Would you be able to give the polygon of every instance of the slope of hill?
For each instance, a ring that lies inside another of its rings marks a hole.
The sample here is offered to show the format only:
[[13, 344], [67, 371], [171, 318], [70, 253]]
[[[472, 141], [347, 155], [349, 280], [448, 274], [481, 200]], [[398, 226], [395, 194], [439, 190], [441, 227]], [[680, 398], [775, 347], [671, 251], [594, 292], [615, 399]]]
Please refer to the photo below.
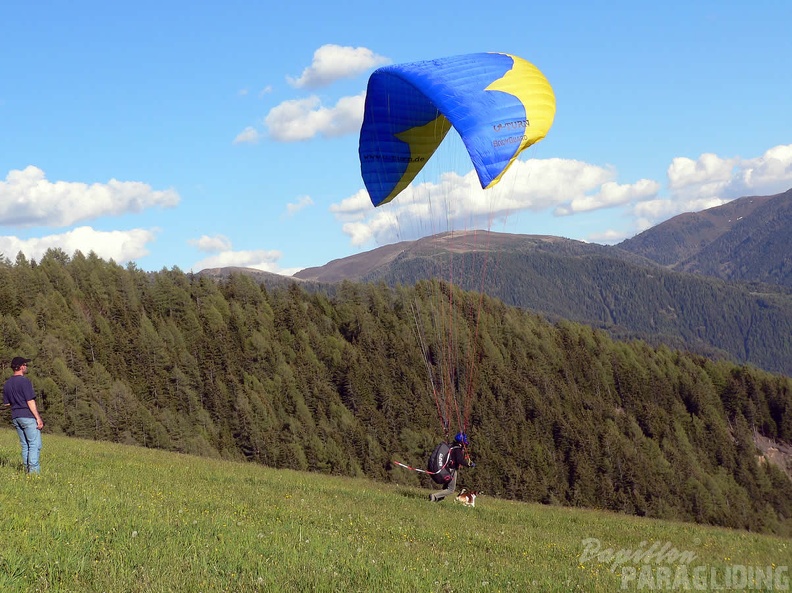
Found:
[[268, 286], [284, 286], [294, 281], [301, 282], [300, 278], [289, 277], [252, 268], [231, 266], [219, 268], [207, 268], [200, 271], [199, 275], [208, 277], [216, 280], [227, 279], [234, 274], [243, 274], [252, 278], [259, 282]]
[[[623, 590], [665, 590], [645, 583], [668, 583], [666, 571], [674, 572], [676, 589], [719, 589], [734, 566], [758, 568], [760, 581], [751, 591], [784, 581], [789, 556], [788, 541], [782, 537], [595, 511], [512, 502], [482, 494], [473, 509], [449, 501], [429, 504], [426, 489], [271, 468], [47, 435], [42, 478], [27, 481], [7, 454], [18, 447], [16, 432], [0, 427], [0, 501], [18, 501], [24, 491], [25, 512], [5, 511], [0, 586], [3, 593], [27, 593], [35, 591], [159, 593], [203, 591], [207, 593], [322, 592], [580, 591], [606, 593]], [[661, 552], [644, 561], [637, 555], [615, 557], [613, 550], [650, 551]]]
[[[421, 467], [444, 432], [432, 390], [433, 381], [451, 389], [473, 386], [468, 431], [478, 466], [466, 475], [466, 486], [505, 498], [608, 509], [631, 514], [790, 534], [792, 481], [772, 463], [761, 463], [756, 434], [765, 438], [766, 460], [782, 464], [776, 453], [792, 442], [792, 379], [637, 342], [613, 342], [604, 332], [566, 321], [552, 324], [541, 316], [431, 280], [393, 290], [383, 283], [341, 282], [335, 296], [306, 291], [297, 283], [271, 290], [240, 272], [218, 281], [174, 270], [150, 274], [77, 254], [73, 260], [54, 250], [39, 261], [0, 265], [0, 361], [22, 354], [34, 360], [30, 373], [49, 432], [259, 463], [270, 466], [369, 478], [417, 486], [426, 478], [393, 465], [393, 459]], [[436, 321], [452, 320], [457, 360], [475, 364], [475, 380], [439, 377], [447, 334]], [[449, 297], [454, 309], [440, 307], [438, 296]]]
[[[470, 263], [473, 267], [463, 266], [464, 274], [459, 274], [460, 285], [476, 285], [481, 274], [479, 269], [498, 264], [502, 258], [509, 255], [529, 256], [534, 253], [547, 253], [569, 256], [580, 256], [592, 254], [613, 254], [617, 257], [638, 263], [650, 263], [649, 261], [628, 251], [620, 252], [611, 247], [586, 243], [549, 235], [519, 235], [486, 231], [464, 231], [442, 233], [412, 241], [406, 241], [373, 249], [367, 252], [332, 261], [322, 266], [304, 269], [294, 275], [296, 279], [326, 282], [337, 282], [342, 280], [365, 281], [392, 279], [393, 269], [400, 268], [405, 283], [413, 283], [420, 279], [447, 276], [453, 259], [457, 258], [459, 263]], [[465, 254], [476, 254], [473, 262], [465, 262], [458, 259]], [[409, 267], [422, 260], [425, 265], [417, 265], [414, 273], [409, 273]]]
[[410, 285], [427, 278], [442, 278], [467, 290], [482, 291], [511, 305], [542, 313], [552, 319], [567, 319], [604, 329], [617, 338], [641, 338], [653, 344], [661, 343], [714, 357], [721, 357], [792, 375], [792, 297], [771, 287], [757, 288], [664, 268], [640, 255], [619, 248], [586, 243], [550, 236], [532, 236], [480, 232], [444, 234], [382, 248], [297, 273], [297, 278], [315, 281], [337, 281], [341, 279], [369, 282], [383, 282], [389, 286]]
[[699, 212], [681, 214], [619, 244], [620, 248], [645, 257], [676, 270], [709, 275], [727, 280], [768, 283], [792, 288], [792, 189], [784, 193], [771, 196], [755, 196], [740, 198], [724, 205]]
[[413, 242], [401, 242], [381, 247], [367, 252], [357, 254], [344, 258], [334, 260], [320, 267], [305, 268], [292, 276], [299, 280], [323, 282], [338, 282], [344, 280], [357, 280], [378, 269], [389, 264], [406, 250], [412, 248]]

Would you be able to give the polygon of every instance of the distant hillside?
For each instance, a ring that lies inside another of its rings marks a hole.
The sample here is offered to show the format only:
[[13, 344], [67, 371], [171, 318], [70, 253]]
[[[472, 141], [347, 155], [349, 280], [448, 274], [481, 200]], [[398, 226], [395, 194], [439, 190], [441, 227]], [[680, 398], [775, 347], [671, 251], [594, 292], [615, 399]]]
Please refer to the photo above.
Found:
[[[408, 268], [416, 262], [422, 261], [427, 265], [419, 267], [412, 273], [405, 269], [402, 273], [405, 283], [413, 283], [417, 280], [427, 278], [425, 271], [433, 271], [432, 277], [447, 276], [453, 272], [453, 260], [464, 261], [463, 254], [478, 254], [470, 267], [461, 269], [471, 273], [471, 278], [460, 277], [460, 285], [475, 286], [479, 275], [479, 268], [495, 264], [506, 254], [521, 254], [527, 256], [533, 253], [542, 252], [573, 256], [609, 252], [613, 248], [545, 235], [521, 235], [480, 231], [464, 231], [443, 233], [411, 241], [406, 241], [377, 248], [367, 252], [332, 261], [322, 266], [304, 269], [293, 276], [300, 280], [311, 280], [321, 282], [337, 282], [342, 280], [367, 281], [390, 278], [396, 268]], [[638, 262], [644, 259], [623, 251], [619, 257]]]
[[773, 196], [754, 196], [741, 198], [721, 206], [694, 213], [681, 214], [619, 244], [619, 248], [642, 256], [675, 270], [709, 275], [727, 280], [768, 283], [792, 288], [792, 190]]
[[199, 274], [216, 280], [227, 279], [233, 274], [244, 274], [267, 286], [278, 286], [287, 285], [296, 279], [294, 278], [260, 270], [253, 268], [228, 266], [221, 268], [209, 268], [201, 270]]
[[310, 280], [320, 282], [336, 282], [344, 280], [357, 280], [376, 270], [388, 265], [401, 255], [405, 250], [418, 249], [417, 242], [401, 242], [384, 246], [370, 251], [331, 261], [324, 266], [308, 268], [296, 273], [293, 277], [299, 280]]
[[[272, 290], [241, 272], [219, 280], [175, 270], [148, 273], [89, 256], [49, 250], [39, 262], [0, 263], [0, 361], [20, 354], [33, 359], [29, 373], [49, 433], [123, 443], [288, 468], [429, 487], [427, 477], [394, 465], [394, 459], [420, 467], [445, 432], [435, 394], [442, 390], [446, 409], [464, 397], [469, 416], [455, 418], [451, 428], [466, 427], [478, 467], [463, 476], [466, 487], [510, 499], [604, 509], [631, 514], [787, 535], [792, 534], [792, 486], [788, 454], [792, 439], [792, 379], [637, 341], [627, 343], [610, 339], [605, 332], [567, 321], [550, 323], [541, 316], [434, 280], [391, 289], [383, 282], [340, 282], [333, 297], [296, 282]], [[569, 303], [590, 291], [590, 278], [606, 278], [611, 290], [600, 298], [605, 309], [645, 317], [652, 293], [638, 279], [660, 268], [641, 267], [598, 255], [568, 256], [541, 252], [555, 242], [560, 250], [587, 250], [583, 243], [537, 239], [539, 257], [524, 257], [546, 282], [540, 288]], [[675, 295], [678, 310], [664, 310], [653, 319], [660, 325], [678, 312], [725, 329], [749, 313], [737, 309], [746, 304], [713, 286], [709, 300], [677, 279], [688, 275], [666, 272], [664, 290]], [[455, 251], [454, 263], [490, 264], [501, 252], [465, 251]], [[703, 301], [720, 310], [724, 322], [702, 308]], [[520, 283], [500, 273], [504, 285]], [[753, 327], [763, 324], [757, 312]]]
[[618, 247], [604, 246], [548, 236], [533, 236], [478, 232], [445, 234], [381, 248], [299, 272], [296, 278], [321, 282], [336, 282], [341, 279], [369, 282], [383, 282], [390, 286], [411, 285], [422, 279], [435, 277], [447, 280], [467, 290], [482, 291], [508, 304], [543, 313], [551, 319], [567, 319], [607, 330], [616, 338], [641, 338], [653, 344], [662, 343], [710, 356], [751, 363], [769, 370], [792, 375], [792, 296], [771, 287], [762, 290], [703, 276], [669, 270], [637, 254]]

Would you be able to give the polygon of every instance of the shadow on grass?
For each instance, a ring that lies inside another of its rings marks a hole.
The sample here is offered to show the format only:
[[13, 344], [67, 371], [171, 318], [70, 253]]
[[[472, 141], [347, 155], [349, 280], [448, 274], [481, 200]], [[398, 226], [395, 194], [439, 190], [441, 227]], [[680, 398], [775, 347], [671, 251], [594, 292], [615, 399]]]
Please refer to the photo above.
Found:
[[0, 467], [7, 467], [19, 471], [25, 471], [20, 461], [15, 457], [12, 458], [5, 454], [0, 454]]
[[430, 492], [413, 489], [399, 488], [397, 491], [398, 494], [406, 498], [425, 500], [429, 501]]

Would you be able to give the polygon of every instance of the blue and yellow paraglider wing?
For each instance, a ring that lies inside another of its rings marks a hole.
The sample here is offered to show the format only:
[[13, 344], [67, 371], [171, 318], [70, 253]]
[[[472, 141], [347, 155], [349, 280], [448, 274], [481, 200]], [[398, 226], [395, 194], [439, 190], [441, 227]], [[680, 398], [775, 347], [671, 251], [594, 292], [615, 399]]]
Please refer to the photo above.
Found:
[[481, 53], [379, 68], [369, 78], [359, 149], [362, 176], [373, 204], [378, 206], [391, 200], [411, 182], [436, 150], [452, 125], [457, 130], [467, 149], [482, 186], [486, 188], [495, 185], [521, 151], [543, 138], [551, 127], [555, 113], [555, 99], [552, 89], [543, 74], [529, 62], [509, 54]]
[[380, 69], [370, 78], [367, 91], [363, 125], [361, 129], [359, 152], [364, 181], [375, 206], [386, 203], [408, 186], [435, 151], [450, 128], [450, 123], [426, 95], [402, 76], [402, 70], [398, 67]]

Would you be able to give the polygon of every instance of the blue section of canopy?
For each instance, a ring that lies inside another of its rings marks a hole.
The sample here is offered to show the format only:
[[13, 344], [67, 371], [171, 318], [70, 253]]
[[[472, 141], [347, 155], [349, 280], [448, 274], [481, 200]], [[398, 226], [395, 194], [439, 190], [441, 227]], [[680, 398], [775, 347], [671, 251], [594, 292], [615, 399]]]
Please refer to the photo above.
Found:
[[[543, 137], [552, 122], [555, 106], [552, 90], [544, 77], [534, 66], [522, 59], [507, 54], [479, 53], [384, 67], [374, 71], [369, 80], [359, 146], [362, 177], [373, 204], [377, 206], [390, 201], [412, 181], [437, 148], [452, 125], [462, 138], [483, 188], [493, 186], [520, 151]], [[535, 100], [536, 96], [540, 98], [538, 110], [547, 112], [552, 103], [547, 129], [530, 130], [527, 102]]]

